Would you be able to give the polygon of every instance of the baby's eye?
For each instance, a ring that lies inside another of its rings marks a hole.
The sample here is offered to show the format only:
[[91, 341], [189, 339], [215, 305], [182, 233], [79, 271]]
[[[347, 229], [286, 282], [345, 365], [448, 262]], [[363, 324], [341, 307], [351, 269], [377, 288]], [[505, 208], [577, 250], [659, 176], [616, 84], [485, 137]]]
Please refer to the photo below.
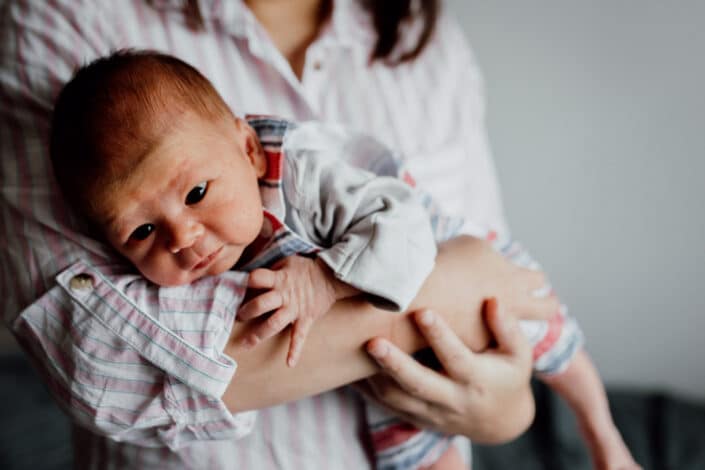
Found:
[[185, 202], [186, 205], [192, 205], [197, 203], [201, 201], [204, 197], [207, 191], [208, 187], [208, 182], [202, 182], [194, 187], [191, 191], [187, 194]]
[[130, 237], [131, 240], [135, 240], [140, 241], [145, 240], [153, 232], [155, 228], [154, 224], [143, 224], [133, 231]]

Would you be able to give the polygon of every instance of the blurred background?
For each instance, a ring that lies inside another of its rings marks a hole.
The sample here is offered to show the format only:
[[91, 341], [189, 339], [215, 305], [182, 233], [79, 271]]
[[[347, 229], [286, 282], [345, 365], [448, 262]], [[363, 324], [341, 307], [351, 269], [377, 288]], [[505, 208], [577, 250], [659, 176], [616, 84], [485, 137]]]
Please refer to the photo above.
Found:
[[[515, 238], [522, 241], [543, 266], [560, 295], [586, 331], [587, 347], [607, 383], [668, 391], [705, 401], [705, 168], [705, 1], [662, 2], [655, 0], [564, 2], [556, 0], [511, 1], [447, 0], [445, 7], [454, 12], [464, 29], [484, 74], [487, 99], [487, 125], [501, 183], [507, 217]], [[0, 352], [16, 349], [4, 326], [0, 331]]]
[[558, 0], [510, 1], [448, 0], [447, 4], [462, 24], [484, 74], [487, 98], [487, 120], [510, 228], [540, 262], [572, 314], [578, 318], [587, 336], [587, 347], [607, 384], [664, 391], [705, 402], [705, 157], [705, 1], [664, 2], [653, 0], [563, 2]]
[[[705, 286], [705, 62], [702, 49], [705, 44], [705, 2], [690, 0], [675, 2], [643, 0], [565, 2], [556, 0], [511, 1], [445, 0], [466, 31], [485, 78], [489, 134], [502, 188], [507, 216], [515, 238], [522, 241], [541, 262], [560, 295], [583, 325], [588, 341], [587, 346], [609, 388], [615, 419], [644, 469], [705, 469]], [[70, 468], [69, 424], [43, 389], [4, 328], [0, 328], [0, 412], [4, 419], [0, 434], [0, 468]], [[536, 385], [537, 418], [531, 430], [512, 444], [489, 449], [475, 446], [474, 469], [587, 469], [591, 467], [569, 411], [545, 389]]]

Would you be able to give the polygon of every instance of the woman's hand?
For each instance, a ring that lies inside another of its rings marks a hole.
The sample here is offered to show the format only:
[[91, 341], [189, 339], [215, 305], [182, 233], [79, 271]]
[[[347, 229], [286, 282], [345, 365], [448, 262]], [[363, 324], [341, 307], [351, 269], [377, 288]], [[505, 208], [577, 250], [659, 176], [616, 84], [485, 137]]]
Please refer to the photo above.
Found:
[[483, 315], [497, 345], [479, 353], [473, 353], [449, 327], [441, 317], [428, 310], [419, 311], [415, 315], [416, 323], [443, 367], [444, 372], [438, 372], [422, 365], [385, 339], [375, 338], [368, 343], [367, 350], [383, 369], [382, 373], [358, 383], [358, 389], [400, 417], [421, 427], [437, 429], [447, 433], [465, 435], [478, 442], [497, 443], [515, 438], [529, 426], [534, 417], [534, 403], [529, 384], [531, 356], [530, 349], [514, 318], [499, 310], [495, 298], [485, 301]]

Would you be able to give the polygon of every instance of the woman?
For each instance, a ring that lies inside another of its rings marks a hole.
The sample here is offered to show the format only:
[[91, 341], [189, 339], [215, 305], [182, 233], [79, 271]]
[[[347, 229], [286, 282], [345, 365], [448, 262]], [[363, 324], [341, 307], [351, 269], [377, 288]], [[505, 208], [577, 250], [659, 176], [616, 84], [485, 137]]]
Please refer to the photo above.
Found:
[[[2, 215], [8, 242], [1, 249], [6, 320], [40, 368], [54, 395], [82, 428], [77, 427], [77, 459], [81, 467], [113, 465], [138, 468], [152, 466], [216, 468], [236, 463], [242, 468], [369, 468], [366, 444], [361, 439], [361, 404], [354, 394], [341, 390], [260, 411], [258, 425], [247, 439], [212, 441], [213, 426], [189, 421], [222, 405], [233, 411], [257, 409], [298, 399], [368, 376], [377, 369], [360, 347], [373, 336], [385, 336], [410, 353], [425, 344], [409, 321], [354, 303], [338, 304], [312, 334], [299, 367], [285, 370], [280, 360], [269, 360], [284, 343], [275, 341], [246, 354], [226, 345], [225, 352], [238, 360], [238, 369], [218, 404], [197, 394], [169, 395], [184, 390], [172, 374], [150, 375], [148, 396], [164, 404], [153, 420], [169, 427], [120, 428], [141, 411], [114, 403], [99, 410], [84, 407], [86, 394], [94, 394], [96, 373], [79, 379], [81, 354], [87, 353], [80, 330], [104, 304], [86, 302], [95, 298], [96, 278], [80, 273], [65, 280], [56, 274], [81, 263], [96, 267], [98, 276], [114, 275], [109, 294], [119, 294], [125, 278], [103, 267], [115, 262], [113, 254], [79, 235], [50, 182], [46, 145], [47, 123], [53, 98], [76, 65], [120, 47], [157, 48], [180, 56], [208, 76], [235, 111], [274, 114], [297, 120], [316, 119], [335, 121], [376, 136], [402, 153], [418, 182], [432, 193], [447, 211], [504, 230], [496, 182], [484, 135], [481, 86], [478, 72], [457, 25], [438, 11], [436, 2], [417, 2], [421, 9], [410, 11], [409, 2], [295, 1], [220, 2], [215, 0], [56, 2], [17, 3], [4, 6], [1, 93], [4, 103], [0, 125], [2, 160]], [[533, 300], [531, 290], [543, 284], [541, 275], [514, 268], [479, 241], [462, 237], [443, 246], [434, 272], [417, 299], [417, 306], [431, 306], [454, 327], [454, 334], [440, 317], [418, 326], [440, 358], [452, 357], [453, 373], [444, 378], [419, 366], [389, 342], [378, 338], [369, 349], [389, 373], [386, 379], [373, 381], [367, 389], [411, 421], [491, 442], [511, 438], [528, 426], [534, 409], [528, 388], [528, 359], [525, 344], [498, 316], [489, 322], [501, 348], [475, 357], [463, 342], [481, 350], [488, 343], [479, 312], [482, 299], [493, 294], [507, 310], [526, 316], [546, 316], [555, 310], [555, 299]], [[172, 370], [147, 351], [140, 351], [140, 373]], [[161, 294], [133, 279], [128, 286], [146, 298]], [[172, 451], [133, 445], [170, 444]], [[123, 303], [119, 307], [128, 311], [150, 308]], [[174, 309], [183, 313], [188, 291]], [[222, 417], [212, 423], [238, 427]], [[95, 433], [109, 433], [114, 441]]]

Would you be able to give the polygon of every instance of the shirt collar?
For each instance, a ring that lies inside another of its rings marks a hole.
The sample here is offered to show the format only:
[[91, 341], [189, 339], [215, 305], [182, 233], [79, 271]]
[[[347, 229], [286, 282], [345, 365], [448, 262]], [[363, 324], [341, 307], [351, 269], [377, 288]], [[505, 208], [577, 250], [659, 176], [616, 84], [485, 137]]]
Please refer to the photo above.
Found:
[[[333, 0], [333, 9], [330, 23], [325, 27], [317, 41], [328, 47], [346, 47], [352, 49], [356, 55], [367, 58], [374, 43], [375, 35], [370, 17], [357, 0]], [[218, 25], [232, 35], [249, 39], [256, 39], [255, 30], [260, 27], [257, 20], [242, 0], [196, 0], [201, 17], [206, 25]], [[186, 15], [188, 11], [189, 0], [148, 0], [154, 8], [163, 11], [171, 11]]]
[[[255, 24], [256, 20], [242, 0], [195, 0], [200, 16], [206, 27], [217, 25], [225, 30], [232, 35], [240, 37], [247, 37], [250, 30], [251, 26]], [[148, 0], [152, 7], [158, 10], [186, 16], [193, 13], [189, 11], [190, 0]]]

